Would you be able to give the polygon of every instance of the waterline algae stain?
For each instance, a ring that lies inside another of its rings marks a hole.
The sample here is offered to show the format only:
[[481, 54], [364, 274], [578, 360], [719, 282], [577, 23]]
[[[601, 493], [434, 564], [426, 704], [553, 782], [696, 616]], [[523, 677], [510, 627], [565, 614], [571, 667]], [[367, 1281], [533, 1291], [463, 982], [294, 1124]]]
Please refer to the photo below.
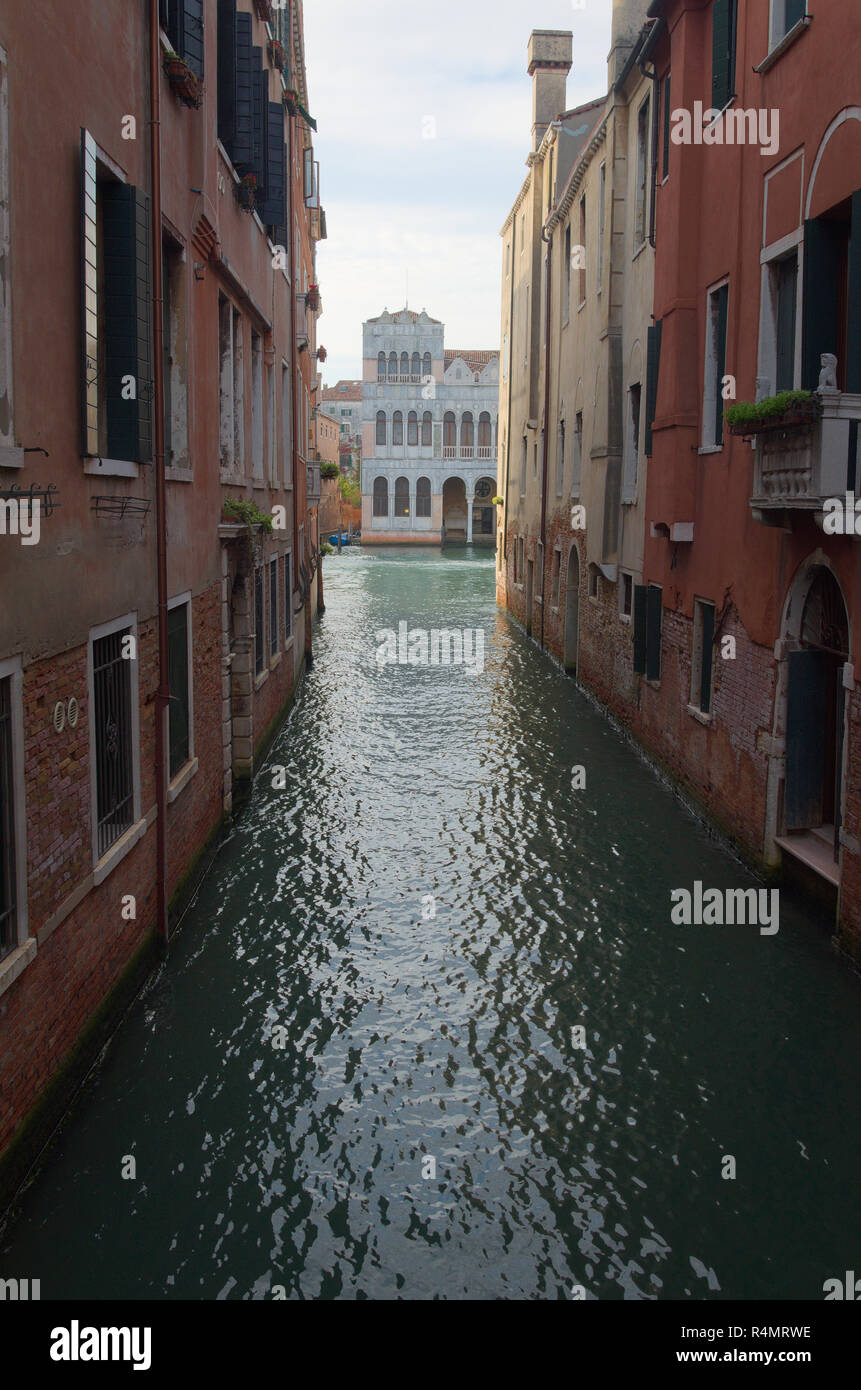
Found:
[[[711, 840], [577, 689], [494, 605], [494, 559], [461, 551], [352, 551], [326, 561], [326, 615], [315, 634], [315, 664], [159, 975], [134, 1008], [0, 1247], [3, 1270], [41, 1282], [41, 1298], [293, 1299], [304, 1298], [818, 1299], [842, 1271], [857, 1268], [861, 1218], [855, 1201], [861, 1078], [861, 988], [822, 933], [782, 894], [758, 914], [761, 886]], [[374, 633], [407, 630], [482, 633], [483, 669], [375, 661]], [[701, 886], [703, 920], [687, 927], [671, 920], [672, 891]], [[712, 889], [734, 912], [706, 912]]]

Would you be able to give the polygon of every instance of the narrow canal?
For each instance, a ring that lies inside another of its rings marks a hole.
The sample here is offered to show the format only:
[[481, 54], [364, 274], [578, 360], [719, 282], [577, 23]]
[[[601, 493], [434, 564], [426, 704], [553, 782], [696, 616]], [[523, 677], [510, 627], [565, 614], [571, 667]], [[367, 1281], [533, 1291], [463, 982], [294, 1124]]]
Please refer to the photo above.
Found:
[[[767, 937], [751, 926], [673, 926], [669, 890], [682, 886], [750, 887], [755, 881], [706, 834], [574, 686], [495, 607], [492, 555], [354, 551], [325, 561], [327, 611], [315, 635], [316, 663], [160, 973], [137, 1003], [2, 1242], [2, 1273], [41, 1279], [42, 1297], [267, 1298], [280, 1285], [288, 1298], [570, 1298], [574, 1285], [598, 1299], [823, 1298], [823, 1281], [857, 1267], [861, 1242], [856, 1163], [861, 1139], [861, 981], [831, 950], [824, 930], [781, 901], [779, 933]], [[375, 633], [399, 625], [485, 630], [485, 669], [377, 664]], [[124, 1155], [135, 1156], [136, 1178], [122, 1178]], [[574, 766], [586, 768], [586, 787], [573, 790]], [[273, 766], [286, 767], [285, 787], [273, 787]], [[721, 1176], [732, 1155], [737, 1177]]]

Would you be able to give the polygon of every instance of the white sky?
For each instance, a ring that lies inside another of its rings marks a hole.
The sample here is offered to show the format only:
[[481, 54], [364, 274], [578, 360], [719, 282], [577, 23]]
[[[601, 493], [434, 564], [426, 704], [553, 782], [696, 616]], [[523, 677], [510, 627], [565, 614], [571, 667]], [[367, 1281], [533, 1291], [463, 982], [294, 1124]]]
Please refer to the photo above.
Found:
[[[445, 322], [447, 346], [490, 349], [499, 346], [501, 255], [500, 229], [525, 176], [531, 135], [531, 80], [527, 75], [527, 44], [532, 28], [573, 30], [573, 65], [566, 92], [569, 109], [605, 92], [612, 0], [395, 0], [305, 0], [304, 12], [310, 111], [319, 126], [315, 142], [329, 237], [318, 245], [318, 269], [324, 312], [319, 321], [318, 342], [327, 348], [324, 383], [361, 376], [361, 321], [404, 306], [409, 275], [409, 305]], [[435, 138], [423, 137], [429, 118], [435, 122]]]

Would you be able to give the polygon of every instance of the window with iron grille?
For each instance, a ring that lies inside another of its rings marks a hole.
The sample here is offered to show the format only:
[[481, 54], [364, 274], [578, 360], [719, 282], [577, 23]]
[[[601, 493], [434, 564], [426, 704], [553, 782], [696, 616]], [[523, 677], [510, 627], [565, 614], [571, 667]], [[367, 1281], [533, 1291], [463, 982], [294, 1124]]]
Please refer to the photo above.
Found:
[[171, 780], [190, 759], [190, 688], [188, 650], [189, 620], [189, 603], [179, 603], [168, 611], [168, 659], [170, 696], [169, 715], [169, 769]]
[[16, 920], [16, 884], [15, 829], [13, 790], [12, 717], [11, 678], [0, 679], [0, 959], [17, 946]]
[[262, 566], [255, 568], [254, 587], [255, 619], [255, 674], [259, 675], [263, 672], [265, 659], [264, 595], [264, 579]]
[[123, 629], [93, 641], [93, 712], [95, 747], [96, 799], [96, 839], [97, 855], [100, 859], [133, 823], [134, 800], [132, 757], [131, 686], [131, 662], [123, 656], [123, 639], [131, 635], [130, 629]]
[[292, 601], [291, 578], [291, 554], [285, 554], [284, 559], [284, 616], [285, 642], [290, 639], [292, 630]]
[[278, 648], [278, 595], [277, 572], [277, 557], [270, 560], [269, 571], [269, 638], [270, 658], [276, 655]]

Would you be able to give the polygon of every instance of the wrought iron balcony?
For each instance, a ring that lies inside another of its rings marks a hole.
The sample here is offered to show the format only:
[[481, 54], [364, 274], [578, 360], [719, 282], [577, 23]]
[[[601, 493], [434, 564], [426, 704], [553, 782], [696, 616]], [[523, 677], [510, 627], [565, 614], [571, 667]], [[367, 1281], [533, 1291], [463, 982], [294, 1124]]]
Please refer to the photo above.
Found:
[[792, 512], [815, 512], [820, 526], [825, 499], [843, 496], [848, 489], [857, 489], [861, 479], [858, 452], [858, 429], [851, 426], [861, 419], [861, 393], [822, 392], [823, 410], [819, 420], [764, 430], [756, 435], [753, 491], [750, 501], [753, 518], [767, 525], [791, 526]]

